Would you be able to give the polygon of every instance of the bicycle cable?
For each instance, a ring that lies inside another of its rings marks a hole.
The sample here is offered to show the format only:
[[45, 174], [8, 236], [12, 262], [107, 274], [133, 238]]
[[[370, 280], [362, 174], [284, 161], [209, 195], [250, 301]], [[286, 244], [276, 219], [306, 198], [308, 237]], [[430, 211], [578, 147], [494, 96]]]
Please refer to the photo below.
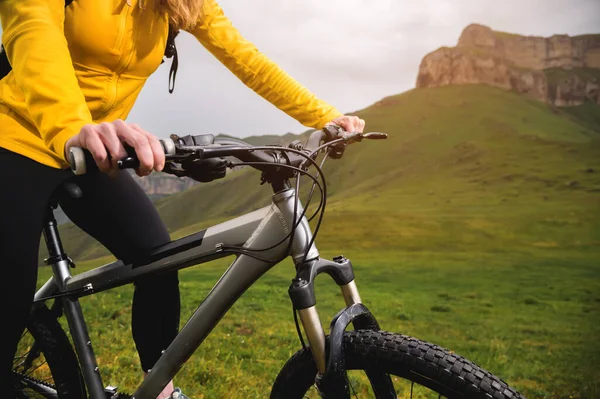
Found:
[[[317, 215], [321, 208], [322, 204], [321, 200], [319, 204], [319, 205], [313, 214], [308, 220], [308, 222], [312, 221], [313, 218]], [[329, 152], [327, 152], [322, 160], [321, 165], [320, 163], [320, 168], [322, 168], [324, 163], [327, 158], [329, 154]], [[313, 182], [309, 196], [310, 199], [311, 197], [315, 187], [315, 185]]]
[[307, 345], [306, 347], [299, 324], [298, 320], [297, 311], [292, 303], [292, 308], [294, 319], [295, 324], [297, 333], [303, 349], [305, 350], [307, 349]]
[[[323, 187], [319, 187], [321, 192], [321, 200], [318, 209], [312, 217], [311, 215], [311, 220], [319, 213], [319, 217], [314, 232], [303, 256], [302, 261], [298, 264], [303, 264], [306, 260], [320, 228], [325, 210], [327, 195], [327, 187], [324, 175], [322, 171], [321, 166], [316, 163], [312, 156], [322, 149], [343, 141], [345, 140], [342, 138], [324, 144], [318, 147], [309, 154], [293, 149], [285, 147], [278, 148], [278, 150], [287, 151], [299, 154], [307, 159], [299, 166], [303, 166], [305, 162], [310, 161], [316, 168], [323, 183]], [[256, 252], [264, 251], [276, 247], [290, 237], [290, 246], [293, 239], [293, 234], [297, 225], [302, 221], [302, 217], [308, 208], [308, 203], [297, 223], [293, 223], [291, 231], [281, 240], [276, 244], [270, 247], [261, 249], [251, 249], [233, 246], [223, 247], [229, 250], [237, 250], [242, 251], [247, 254], [249, 251]], [[267, 162], [241, 162], [234, 165], [256, 165], [277, 166], [289, 168], [295, 170], [312, 178], [314, 182], [313, 185], [318, 184], [316, 178], [301, 168], [283, 164], [274, 164]], [[299, 181], [297, 180], [295, 197], [297, 201], [299, 193]], [[271, 262], [280, 262], [288, 256], [288, 252], [281, 259], [275, 260]], [[323, 165], [330, 151], [328, 151], [322, 161], [321, 165]], [[265, 147], [253, 147], [255, 149], [261, 149]], [[270, 150], [273, 150], [273, 147], [266, 147]], [[294, 209], [296, 212], [296, 203]]]
[[[283, 147], [279, 149], [284, 155], [286, 151], [299, 154], [307, 159], [297, 167], [284, 164], [274, 164], [267, 162], [246, 162], [230, 163], [233, 167], [246, 165], [250, 166], [254, 165], [279, 166], [294, 170], [298, 173], [296, 177], [296, 186], [294, 198], [294, 213], [291, 230], [284, 238], [275, 244], [269, 247], [260, 249], [251, 249], [233, 246], [223, 247], [222, 250], [229, 251], [246, 255], [268, 263], [271, 262], [276, 263], [285, 259], [289, 254], [296, 230], [299, 225], [302, 221], [310, 204], [315, 187], [319, 188], [321, 198], [318, 206], [314, 213], [308, 220], [309, 222], [319, 215], [318, 221], [310, 241], [303, 256], [302, 261], [298, 264], [303, 264], [306, 260], [320, 228], [322, 221], [326, 205], [327, 191], [327, 186], [324, 174], [322, 168], [331, 150], [327, 151], [321, 161], [320, 165], [311, 157], [323, 149], [345, 140], [343, 139], [337, 139], [318, 147], [308, 154], [292, 149]], [[313, 181], [307, 200], [301, 215], [298, 218], [297, 211], [297, 207], [299, 202], [300, 186], [300, 180], [303, 175], [310, 177]], [[270, 260], [257, 256], [253, 252], [265, 251], [274, 248], [282, 243], [289, 238], [288, 249], [284, 252], [284, 256], [278, 260]], [[293, 316], [297, 332], [302, 348], [306, 349], [306, 345], [299, 324], [296, 310], [292, 304]], [[307, 162], [311, 162], [317, 170], [317, 176], [321, 177], [323, 185], [320, 184], [317, 178], [302, 168]], [[273, 147], [268, 147], [269, 150], [273, 150]]]
[[[295, 326], [299, 340], [301, 344], [301, 346], [305, 351], [307, 348], [299, 324], [297, 311], [292, 303], [292, 309]], [[315, 187], [318, 182], [315, 180], [312, 185], [309, 193], [307, 203], [303, 213], [307, 210], [314, 191]], [[317, 209], [313, 215], [308, 220], [309, 223], [319, 211], [323, 203], [323, 198], [322, 196]], [[323, 158], [319, 166], [319, 170], [322, 170], [323, 165], [329, 153], [328, 151]], [[301, 175], [297, 175], [296, 190], [299, 193], [299, 187], [300, 179]], [[319, 188], [323, 197], [323, 189], [319, 186]], [[293, 239], [293, 232], [290, 241], [290, 246]], [[302, 220], [303, 215], [301, 215], [299, 220]], [[296, 210], [294, 210], [294, 214], [296, 214]], [[287, 251], [289, 253], [289, 246]]]
[[[290, 165], [282, 164], [275, 164], [268, 162], [230, 162], [230, 166], [258, 165], [289, 168], [309, 177], [313, 180], [313, 187], [317, 186], [321, 194], [321, 198], [318, 209], [322, 209], [322, 204], [324, 203], [326, 195], [326, 181], [321, 168], [317, 163], [304, 152], [285, 147], [281, 147], [276, 150], [288, 151], [298, 154], [306, 158], [302, 165], [309, 160], [314, 165], [317, 170], [317, 175], [321, 178], [323, 185], [319, 183], [316, 177], [301, 168]], [[293, 240], [293, 234], [305, 215], [311, 200], [313, 189], [309, 195], [309, 198], [305, 207], [297, 222], [294, 220], [291, 231], [282, 239], [278, 242], [266, 248], [257, 249], [234, 246], [226, 246], [227, 249], [250, 251], [259, 252], [266, 251], [275, 248], [289, 238], [291, 243]], [[299, 197], [299, 186], [298, 175], [296, 185], [295, 200], [295, 217], [297, 212], [297, 205]], [[273, 147], [252, 147], [253, 149], [266, 148], [273, 151]], [[282, 260], [289, 255], [287, 253], [282, 259], [274, 260], [276, 263]]]
[[[323, 196], [323, 208], [319, 214], [319, 218], [311, 239], [304, 255], [300, 264], [303, 264], [306, 260], [309, 252], [315, 240], [319, 230], [321, 224], [325, 209], [326, 203], [326, 187], [323, 188], [325, 192]], [[331, 141], [322, 145], [318, 147], [309, 154], [309, 159], [312, 159], [312, 155], [318, 153], [321, 149], [326, 148], [338, 143], [347, 140], [344, 138], [340, 138]], [[326, 158], [326, 156], [323, 160], [323, 163]], [[328, 151], [327, 154], [328, 155], [330, 151]], [[302, 166], [303, 164], [299, 165]]]
[[[313, 178], [313, 183], [309, 192], [307, 201], [302, 213], [299, 218], [298, 222], [295, 221], [297, 214], [297, 206], [299, 202], [300, 182], [301, 175], [296, 176], [296, 191], [294, 207], [294, 219], [292, 227], [291, 236], [288, 247], [286, 253], [289, 253], [294, 238], [295, 230], [301, 222], [305, 214], [308, 209], [315, 187], [319, 183]], [[321, 209], [324, 202], [324, 198], [326, 194], [323, 189], [323, 187], [319, 186], [320, 191], [321, 195], [321, 199], [317, 208], [314, 214], [306, 222], [310, 222]], [[315, 164], [318, 169], [319, 174], [322, 178], [325, 187], [324, 175], [322, 172], [322, 168], [328, 154], [327, 152], [318, 168]], [[309, 176], [312, 178], [312, 175], [306, 174]]]
[[[278, 242], [268, 247], [259, 249], [234, 246], [227, 246], [226, 248], [249, 250], [251, 251], [258, 252], [266, 251], [272, 249], [276, 247], [292, 236], [292, 234], [295, 230], [295, 229], [301, 222], [308, 208], [307, 205], [303, 210], [303, 211], [299, 218], [298, 222], [294, 223], [290, 232], [282, 239]], [[321, 201], [323, 201], [324, 193], [323, 187], [314, 176], [303, 170], [299, 168], [289, 165], [277, 165], [279, 166], [288, 168], [299, 172], [306, 175], [312, 179], [313, 179], [314, 183], [319, 189], [321, 193]], [[268, 162], [240, 162], [238, 163], [230, 163], [234, 166], [253, 165], [273, 165]], [[298, 190], [295, 194], [295, 199], [298, 200]], [[310, 202], [310, 198], [309, 200], [308, 205]]]
[[[274, 264], [288, 257], [296, 229], [301, 222], [310, 204], [315, 187], [318, 187], [321, 194], [321, 199], [315, 212], [308, 221], [312, 220], [319, 212], [323, 213], [325, 208], [324, 205], [326, 193], [325, 187], [326, 183], [322, 169], [322, 167], [330, 152], [327, 152], [319, 165], [315, 164], [317, 171], [323, 182], [323, 186], [321, 186], [317, 178], [303, 169], [287, 165], [279, 165], [297, 171], [294, 207], [294, 217], [292, 223], [292, 229], [284, 238], [277, 243], [267, 248], [247, 250], [246, 248], [229, 246], [221, 249], [246, 255], [256, 259], [269, 263], [269, 260], [258, 256], [253, 253], [271, 249], [279, 245], [289, 238], [290, 240], [287, 248], [282, 259], [273, 261]], [[300, 184], [300, 179], [302, 175], [306, 175], [313, 180], [313, 182], [304, 208], [296, 223], [297, 211], [297, 207], [299, 202]], [[292, 309], [295, 326], [300, 343], [302, 348], [306, 349], [306, 345], [299, 324], [297, 312], [292, 304]], [[235, 163], [231, 162], [232, 167], [246, 165], [250, 166], [255, 165], [274, 165], [267, 162], [239, 162]], [[314, 236], [318, 230], [318, 227], [313, 236], [313, 239], [307, 250], [308, 251], [314, 241]], [[307, 256], [307, 251], [303, 257], [303, 263]]]
[[[318, 184], [316, 180], [313, 176], [305, 172], [302, 167], [307, 161], [310, 161], [316, 169], [323, 183], [323, 187], [319, 187], [321, 194], [321, 200], [317, 209], [308, 221], [311, 221], [320, 211], [320, 215], [318, 223], [313, 234], [313, 236], [301, 263], [301, 264], [305, 262], [310, 248], [314, 242], [317, 233], [321, 223], [325, 208], [327, 193], [325, 177], [322, 171], [322, 167], [329, 154], [330, 151], [327, 152], [322, 160], [320, 165], [318, 165], [313, 157], [316, 154], [321, 150], [330, 146], [346, 140], [343, 138], [333, 140], [318, 147], [308, 154], [298, 150], [292, 149], [288, 147], [281, 147], [280, 150], [287, 151], [298, 154], [306, 158], [304, 162], [299, 165], [299, 169], [302, 169], [301, 173], [313, 178], [314, 183], [309, 194], [309, 202], [314, 190], [315, 184]], [[305, 207], [298, 223], [294, 223], [291, 230], [294, 231], [301, 221], [308, 207], [308, 202]], [[296, 200], [298, 199], [299, 191], [299, 175], [297, 178]], [[295, 168], [290, 165], [277, 165], [280, 166]], [[289, 235], [281, 241], [277, 245], [284, 241]], [[261, 149], [264, 147], [253, 147], [256, 148]], [[273, 149], [273, 147], [266, 147], [269, 149]], [[296, 205], [294, 211], [296, 215]]]

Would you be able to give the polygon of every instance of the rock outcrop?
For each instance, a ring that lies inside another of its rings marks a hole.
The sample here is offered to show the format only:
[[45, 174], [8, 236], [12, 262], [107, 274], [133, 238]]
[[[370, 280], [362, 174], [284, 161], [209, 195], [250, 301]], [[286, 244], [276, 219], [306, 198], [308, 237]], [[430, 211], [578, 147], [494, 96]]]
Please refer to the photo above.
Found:
[[417, 81], [417, 87], [437, 87], [446, 85], [482, 83], [521, 93], [527, 93], [541, 100], [557, 106], [569, 106], [578, 105], [587, 100], [600, 103], [600, 34], [575, 36], [557, 35], [548, 38], [517, 35], [494, 31], [485, 26], [473, 24], [464, 29], [456, 47], [451, 48], [443, 47], [425, 56], [421, 63]]
[[178, 177], [162, 173], [152, 173], [151, 175], [141, 178], [132, 172], [133, 177], [146, 193], [153, 198], [157, 198], [184, 191], [196, 184], [198, 182], [186, 177]]

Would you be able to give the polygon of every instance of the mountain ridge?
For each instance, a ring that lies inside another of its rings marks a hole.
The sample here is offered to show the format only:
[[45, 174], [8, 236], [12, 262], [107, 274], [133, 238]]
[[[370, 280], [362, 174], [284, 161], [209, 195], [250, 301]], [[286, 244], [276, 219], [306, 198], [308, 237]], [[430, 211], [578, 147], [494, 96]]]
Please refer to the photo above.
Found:
[[554, 35], [548, 38], [493, 31], [490, 27], [472, 23], [464, 29], [455, 47], [442, 47], [426, 55], [421, 62], [416, 83], [416, 88], [437, 87], [448, 85], [482, 83], [532, 96], [540, 100], [559, 107], [580, 105], [587, 101], [600, 103], [600, 34], [591, 34], [575, 36], [561, 35]]
[[[388, 97], [356, 113], [367, 121], [367, 131], [381, 131], [390, 134], [387, 141], [366, 141], [349, 146], [341, 160], [328, 160], [324, 166], [328, 187], [328, 212], [324, 220], [332, 221], [344, 214], [371, 212], [379, 206], [394, 213], [395, 206], [384, 198], [396, 198], [410, 208], [429, 203], [431, 207], [481, 207], [480, 200], [504, 207], [513, 203], [515, 212], [526, 204], [518, 204], [525, 198], [540, 202], [544, 207], [559, 206], [565, 201], [582, 201], [587, 213], [599, 212], [592, 205], [600, 191], [600, 131], [578, 117], [572, 110], [580, 108], [556, 109], [537, 100], [486, 85], [466, 85], [411, 90], [401, 94]], [[268, 204], [271, 194], [269, 185], [260, 185], [260, 173], [250, 168], [231, 172], [223, 179], [193, 186], [188, 190], [154, 201], [158, 210], [174, 238]], [[65, 242], [72, 247], [67, 251], [75, 257], [90, 258], [108, 254], [99, 246], [94, 244], [73, 225], [64, 225]], [[588, 103], [584, 114], [600, 116], [600, 106]], [[261, 141], [261, 136], [245, 138], [249, 141]], [[308, 188], [309, 179], [304, 177], [302, 187]], [[303, 135], [289, 135], [289, 139], [300, 139]], [[333, 233], [324, 226], [325, 235]], [[493, 212], [493, 207], [481, 212]]]

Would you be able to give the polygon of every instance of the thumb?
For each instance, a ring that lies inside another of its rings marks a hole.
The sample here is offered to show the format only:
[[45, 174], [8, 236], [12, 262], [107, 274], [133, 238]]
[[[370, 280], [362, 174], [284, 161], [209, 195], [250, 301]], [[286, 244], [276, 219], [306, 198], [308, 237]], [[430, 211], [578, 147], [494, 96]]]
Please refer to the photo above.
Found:
[[80, 136], [78, 133], [77, 135], [73, 136], [70, 138], [65, 142], [64, 151], [64, 155], [65, 159], [68, 159], [69, 151], [70, 147], [81, 147], [81, 143]]

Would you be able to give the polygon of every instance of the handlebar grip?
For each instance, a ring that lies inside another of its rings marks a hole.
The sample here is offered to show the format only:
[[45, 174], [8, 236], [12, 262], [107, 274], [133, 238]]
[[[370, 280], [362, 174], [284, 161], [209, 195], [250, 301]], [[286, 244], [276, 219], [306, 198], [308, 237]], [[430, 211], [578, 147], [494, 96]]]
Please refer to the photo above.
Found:
[[[79, 147], [70, 147], [68, 159], [71, 169], [75, 175], [82, 175], [93, 169], [98, 169], [91, 153], [86, 149]], [[132, 147], [125, 146], [128, 156], [125, 158], [118, 161], [118, 167], [121, 169], [133, 169], [139, 167], [139, 161]], [[160, 139], [159, 141], [166, 156], [167, 155], [174, 155], [176, 152], [175, 142], [171, 139]]]
[[176, 148], [175, 143], [172, 138], [168, 138], [164, 139], [160, 139], [159, 141], [161, 144], [165, 155], [175, 155], [176, 153]]
[[389, 136], [385, 133], [377, 132], [371, 132], [364, 135], [364, 138], [371, 139], [379, 140], [382, 139], [387, 139], [388, 137]]
[[75, 175], [82, 175], [87, 173], [87, 165], [95, 165], [95, 162], [90, 152], [80, 147], [69, 147], [69, 158], [68, 160], [72, 170]]

